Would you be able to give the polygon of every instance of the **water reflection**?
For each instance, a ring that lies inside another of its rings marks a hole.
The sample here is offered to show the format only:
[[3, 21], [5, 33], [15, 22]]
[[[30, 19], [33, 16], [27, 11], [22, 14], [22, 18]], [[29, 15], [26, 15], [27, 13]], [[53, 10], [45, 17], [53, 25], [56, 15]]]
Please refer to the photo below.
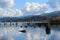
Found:
[[[38, 28], [29, 27], [27, 28], [20, 28], [20, 25], [22, 24], [18, 23], [18, 26], [14, 25], [11, 26], [7, 25], [4, 26], [2, 22], [2, 25], [0, 25], [0, 40], [60, 40], [60, 30], [56, 29], [58, 30], [51, 28], [51, 34], [50, 35], [46, 35], [45, 30], [45, 28], [44, 27]], [[26, 29], [27, 31], [26, 33], [22, 33], [18, 31], [23, 29]], [[9, 23], [8, 22], [8, 24], [9, 24]]]

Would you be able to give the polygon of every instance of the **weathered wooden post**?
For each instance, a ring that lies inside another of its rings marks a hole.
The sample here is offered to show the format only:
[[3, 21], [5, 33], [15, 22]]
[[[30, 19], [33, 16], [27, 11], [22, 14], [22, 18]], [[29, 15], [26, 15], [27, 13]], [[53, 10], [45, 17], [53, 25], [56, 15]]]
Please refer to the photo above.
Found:
[[10, 25], [11, 27], [11, 23], [10, 21]]
[[5, 21], [4, 23], [4, 27], [6, 25]]
[[47, 17], [47, 23], [45, 26], [46, 26], [46, 30], [45, 28], [46, 32], [46, 34], [50, 34], [51, 33], [50, 29], [51, 31], [50, 26], [50, 19], [48, 19], [50, 17]]
[[16, 21], [16, 26], [18, 26], [18, 23]]
[[46, 25], [46, 34], [50, 34], [51, 33], [50, 28], [50, 24], [48, 22]]

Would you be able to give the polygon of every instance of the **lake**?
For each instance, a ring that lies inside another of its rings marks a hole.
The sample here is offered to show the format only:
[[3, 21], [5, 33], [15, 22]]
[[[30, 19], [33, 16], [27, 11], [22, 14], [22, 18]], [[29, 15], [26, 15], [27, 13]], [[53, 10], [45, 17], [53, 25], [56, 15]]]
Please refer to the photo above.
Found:
[[[23, 27], [23, 28], [20, 27], [21, 25], [22, 24], [18, 22], [18, 25], [14, 25], [16, 24], [13, 22], [12, 23], [13, 25], [9, 25], [9, 23], [7, 23], [4, 25], [5, 24], [0, 22], [0, 40], [60, 40], [60, 30], [56, 28], [51, 28], [51, 34], [47, 35], [45, 31], [45, 27], [38, 28], [37, 26], [37, 28], [31, 27], [28, 26], [27, 28]], [[26, 30], [26, 33], [24, 33], [18, 32], [23, 29], [24, 29]], [[14, 24], [13, 24], [13, 23], [14, 23]]]

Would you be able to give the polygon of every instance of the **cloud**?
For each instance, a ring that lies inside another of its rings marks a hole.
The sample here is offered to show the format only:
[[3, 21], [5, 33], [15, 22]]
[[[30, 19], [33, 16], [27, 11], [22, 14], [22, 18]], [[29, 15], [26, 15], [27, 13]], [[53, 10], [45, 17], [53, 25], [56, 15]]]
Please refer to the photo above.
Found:
[[[9, 5], [6, 6], [6, 5], [3, 5], [3, 7], [2, 6], [0, 7], [0, 17], [19, 17], [24, 15], [25, 16], [25, 15], [39, 15], [43, 13], [47, 13], [49, 11], [48, 4], [39, 4], [39, 3], [32, 2], [31, 4], [30, 2], [26, 2], [24, 8], [20, 10], [20, 9], [5, 9], [6, 7], [9, 8], [12, 7], [13, 5], [10, 6], [10, 4], [9, 3], [6, 3], [9, 4]], [[3, 3], [3, 1], [5, 2], [8, 2], [9, 1], [10, 2], [9, 0], [3, 0], [0, 2]], [[11, 1], [12, 4], [15, 4], [13, 3], [14, 0], [13, 1]], [[2, 5], [2, 4], [1, 4]], [[9, 7], [8, 6], [9, 6]], [[1, 8], [2, 7], [2, 8]]]
[[5, 8], [9, 8], [13, 6], [14, 4], [14, 0], [0, 0], [0, 7]]
[[19, 32], [19, 26], [18, 28], [14, 27], [4, 27], [0, 29], [0, 40], [7, 38], [9, 38], [15, 35], [16, 36], [18, 36], [22, 34], [23, 33]]
[[17, 35], [21, 34], [19, 31], [19, 27], [15, 28], [17, 27], [9, 27], [7, 28], [8, 27], [2, 29], [2, 34], [4, 35], [8, 35], [12, 36], [13, 35]]
[[43, 13], [47, 12], [49, 8], [48, 9], [48, 4], [41, 4], [33, 2], [32, 3], [26, 2], [24, 7], [23, 10], [24, 14], [27, 15], [32, 15], [30, 14], [34, 15], [32, 14], [38, 15], [42, 13]]
[[52, 34], [50, 36], [49, 35], [47, 40], [60, 40], [60, 30], [56, 29], [58, 30], [53, 29], [55, 30], [52, 30]]
[[58, 30], [54, 29], [51, 29], [51, 34], [47, 35], [45, 32], [45, 28], [41, 27], [42, 28], [34, 28], [36, 29], [32, 28], [29, 28], [27, 31], [26, 36], [27, 40], [60, 40], [60, 30], [56, 29]]
[[52, 9], [56, 10], [60, 10], [60, 0], [48, 0], [48, 3]]
[[[60, 31], [58, 30], [56, 30], [52, 29], [52, 31], [50, 35], [46, 35], [45, 30], [46, 29], [42, 27], [40, 28], [30, 28], [26, 29], [26, 33], [21, 35], [22, 34], [18, 32], [19, 30], [18, 31], [19, 27], [2, 27], [4, 28], [0, 28], [0, 40], [14, 40], [14, 37], [12, 37], [17, 35], [19, 39], [24, 39], [25, 38], [27, 40], [60, 40]], [[2, 37], [2, 35], [3, 35], [3, 36]], [[22, 36], [23, 36], [23, 37], [22, 38]], [[16, 37], [15, 36], [15, 38], [16, 38]]]
[[2, 36], [0, 39], [1, 40], [13, 40], [15, 39], [9, 36]]
[[10, 9], [6, 9], [0, 8], [0, 17], [18, 17], [23, 16], [23, 14], [21, 10], [19, 9], [14, 9], [16, 10]]
[[0, 28], [0, 40], [14, 40], [14, 37], [12, 36], [17, 36], [21, 35], [21, 32], [19, 32], [19, 27], [14, 27], [16, 26], [12, 27], [6, 27]]
[[32, 28], [29, 28], [27, 31], [26, 36], [27, 40], [48, 40], [45, 38], [48, 38], [48, 35], [47, 37], [44, 30], [46, 29], [43, 28], [34, 28], [36, 29]]

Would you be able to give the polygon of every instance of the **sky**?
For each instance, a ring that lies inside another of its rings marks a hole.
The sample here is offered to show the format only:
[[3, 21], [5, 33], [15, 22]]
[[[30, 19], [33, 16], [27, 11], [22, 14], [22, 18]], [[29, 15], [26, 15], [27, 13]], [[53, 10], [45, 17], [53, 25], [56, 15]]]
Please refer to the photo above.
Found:
[[42, 4], [47, 2], [47, 0], [15, 0], [15, 6], [13, 7], [21, 9], [22, 8], [23, 8], [26, 2], [28, 2], [33, 3], [31, 2], [41, 3]]
[[49, 13], [55, 11], [60, 11], [60, 0], [0, 0], [0, 17], [19, 17], [29, 15], [39, 15], [45, 13]]

